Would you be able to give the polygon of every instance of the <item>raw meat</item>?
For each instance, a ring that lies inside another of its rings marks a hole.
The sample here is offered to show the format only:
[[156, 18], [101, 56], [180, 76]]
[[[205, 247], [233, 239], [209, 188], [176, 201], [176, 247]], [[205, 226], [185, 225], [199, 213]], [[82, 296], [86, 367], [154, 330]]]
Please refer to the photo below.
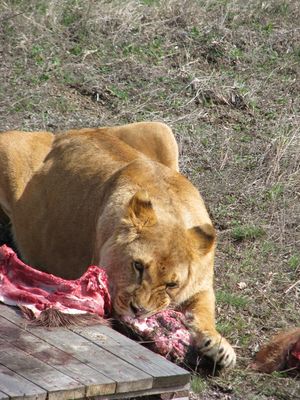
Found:
[[[42, 321], [53, 318], [52, 325], [60, 325], [59, 321], [54, 320], [60, 317], [60, 313], [71, 315], [78, 314], [94, 314], [100, 317], [108, 316], [111, 311], [111, 302], [107, 284], [107, 276], [104, 270], [96, 266], [90, 266], [82, 277], [76, 280], [65, 280], [56, 276], [39, 271], [23, 263], [9, 247], [3, 245], [0, 249], [0, 300], [6, 304], [20, 306], [26, 317]], [[64, 322], [76, 320], [75, 318], [66, 317]], [[47, 321], [46, 325], [51, 325], [51, 321]]]
[[186, 318], [182, 313], [172, 310], [166, 310], [156, 313], [155, 315], [142, 319], [128, 317], [124, 317], [122, 320], [125, 325], [119, 325], [119, 330], [126, 333], [127, 335], [132, 336], [142, 344], [144, 344], [152, 350], [164, 356], [168, 359], [177, 363], [182, 364], [186, 362], [190, 364], [191, 360], [187, 361], [188, 356], [190, 359], [192, 355], [197, 356], [197, 355], [193, 346], [193, 339], [191, 334], [186, 325]]

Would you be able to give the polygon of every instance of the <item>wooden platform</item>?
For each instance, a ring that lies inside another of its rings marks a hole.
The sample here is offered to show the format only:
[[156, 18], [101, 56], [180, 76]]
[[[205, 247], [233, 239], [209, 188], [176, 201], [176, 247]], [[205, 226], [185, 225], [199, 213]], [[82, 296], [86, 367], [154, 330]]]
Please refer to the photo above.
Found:
[[71, 328], [54, 328], [34, 327], [30, 325], [18, 314], [17, 309], [0, 304], [0, 400], [16, 399], [55, 400], [78, 399], [97, 396], [97, 399], [120, 399], [164, 393], [171, 393], [174, 398], [187, 398], [190, 377], [188, 372], [110, 328], [98, 325], [90, 327]]

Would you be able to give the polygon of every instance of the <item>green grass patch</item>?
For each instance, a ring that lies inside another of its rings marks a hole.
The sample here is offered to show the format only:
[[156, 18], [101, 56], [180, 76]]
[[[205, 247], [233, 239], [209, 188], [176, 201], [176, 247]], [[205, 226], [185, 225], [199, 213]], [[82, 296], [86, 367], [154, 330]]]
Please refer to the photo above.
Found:
[[264, 241], [261, 246], [260, 248], [261, 252], [264, 257], [268, 256], [270, 253], [274, 253], [276, 251], [276, 247], [275, 243], [268, 241]]
[[64, 8], [62, 14], [61, 23], [66, 27], [68, 27], [77, 22], [82, 18], [81, 12], [79, 11], [79, 7], [84, 5], [78, 0], [68, 0], [64, 2]]
[[288, 261], [288, 264], [291, 269], [294, 270], [298, 269], [300, 266], [300, 256], [299, 254], [295, 254], [291, 256]]
[[110, 87], [110, 90], [113, 95], [121, 100], [126, 101], [128, 100], [129, 95], [127, 91], [123, 89], [121, 89], [113, 85], [113, 86]]
[[244, 56], [244, 51], [241, 49], [237, 47], [234, 47], [229, 50], [229, 56], [231, 60], [237, 62], [243, 58]]
[[265, 235], [265, 232], [263, 228], [258, 226], [252, 225], [241, 225], [233, 228], [231, 232], [231, 235], [234, 240], [242, 241], [243, 240], [253, 240], [261, 237]]
[[222, 290], [220, 290], [216, 292], [216, 302], [221, 304], [228, 305], [232, 306], [236, 308], [244, 308], [250, 303], [250, 299], [244, 296], [239, 296], [229, 292]]
[[158, 5], [159, 4], [159, 0], [140, 0], [141, 3], [148, 6]]
[[131, 55], [136, 56], [143, 60], [144, 62], [150, 59], [154, 62], [158, 62], [162, 58], [164, 57], [165, 53], [163, 45], [165, 40], [161, 37], [156, 37], [151, 41], [145, 44], [137, 44], [131, 43], [124, 46], [122, 51], [123, 55], [127, 57]]
[[75, 46], [70, 49], [70, 52], [72, 55], [79, 56], [82, 54], [83, 50], [81, 45], [80, 44], [76, 44]]
[[224, 322], [220, 321], [216, 323], [216, 327], [219, 333], [220, 332], [223, 336], [227, 337], [233, 332], [236, 330], [235, 325], [231, 322], [226, 321]]
[[191, 382], [191, 388], [194, 393], [201, 394], [207, 387], [207, 381], [203, 378], [200, 376], [193, 376]]
[[40, 45], [33, 45], [30, 52], [31, 57], [34, 59], [37, 65], [43, 65], [45, 61], [44, 51], [45, 51], [44, 47]]
[[38, 77], [33, 77], [31, 81], [34, 84], [38, 84], [48, 81], [50, 79], [50, 75], [46, 73], [43, 73], [37, 76]]
[[277, 200], [281, 197], [284, 192], [284, 185], [280, 183], [276, 183], [269, 189], [268, 189], [266, 194], [268, 199], [272, 201], [276, 201]]

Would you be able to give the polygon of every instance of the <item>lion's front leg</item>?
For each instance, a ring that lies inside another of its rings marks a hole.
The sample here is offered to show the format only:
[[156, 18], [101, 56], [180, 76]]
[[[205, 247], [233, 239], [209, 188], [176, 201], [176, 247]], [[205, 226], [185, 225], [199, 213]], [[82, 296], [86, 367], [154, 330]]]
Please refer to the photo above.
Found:
[[190, 302], [188, 302], [184, 311], [191, 315], [191, 326], [195, 333], [195, 337], [196, 345], [203, 355], [207, 356], [214, 360], [220, 367], [233, 367], [236, 362], [236, 355], [234, 350], [227, 340], [218, 333], [215, 327], [215, 298], [213, 289], [209, 290], [203, 291], [194, 296]]

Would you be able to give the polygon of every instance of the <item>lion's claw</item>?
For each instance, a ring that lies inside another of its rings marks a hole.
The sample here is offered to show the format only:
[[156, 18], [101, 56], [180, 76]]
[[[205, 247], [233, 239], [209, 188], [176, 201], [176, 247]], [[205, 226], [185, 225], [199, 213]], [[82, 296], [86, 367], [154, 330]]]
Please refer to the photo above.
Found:
[[196, 338], [196, 342], [197, 346], [202, 354], [209, 357], [219, 365], [219, 366], [228, 368], [234, 367], [236, 363], [236, 355], [234, 350], [227, 340], [220, 335], [210, 336], [205, 335], [201, 334], [199, 339]]

